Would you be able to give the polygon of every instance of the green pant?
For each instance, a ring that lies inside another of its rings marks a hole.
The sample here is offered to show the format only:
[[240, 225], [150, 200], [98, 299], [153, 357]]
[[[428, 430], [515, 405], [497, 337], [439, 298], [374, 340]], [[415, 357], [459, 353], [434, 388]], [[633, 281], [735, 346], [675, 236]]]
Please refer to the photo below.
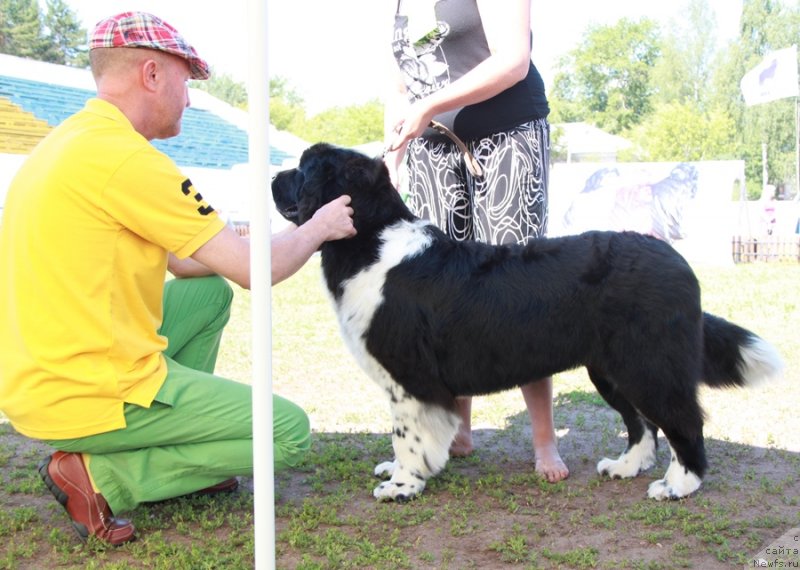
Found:
[[[212, 375], [223, 329], [228, 320], [233, 293], [226, 281], [218, 277], [171, 280], [166, 285], [164, 299], [164, 320], [160, 332], [170, 340], [165, 354], [168, 365], [167, 379], [149, 409], [126, 403], [125, 414], [127, 426], [123, 429], [73, 440], [52, 440], [47, 442], [58, 450], [89, 454], [89, 469], [96, 484], [115, 514], [133, 509], [140, 503], [156, 501], [191, 493], [237, 475], [251, 475], [253, 471], [252, 442], [252, 399], [250, 386]], [[273, 395], [274, 462], [276, 470], [296, 465], [310, 448], [310, 432], [308, 418], [302, 409], [288, 400]]]

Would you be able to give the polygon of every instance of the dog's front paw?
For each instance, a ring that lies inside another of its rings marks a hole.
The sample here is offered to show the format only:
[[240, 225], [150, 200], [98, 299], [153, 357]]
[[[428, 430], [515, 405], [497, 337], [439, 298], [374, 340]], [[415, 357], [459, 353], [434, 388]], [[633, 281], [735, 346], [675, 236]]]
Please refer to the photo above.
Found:
[[681, 498], [675, 491], [666, 481], [665, 479], [660, 479], [650, 484], [648, 488], [648, 497], [657, 500], [676, 500]]
[[635, 477], [639, 471], [639, 466], [625, 460], [624, 456], [616, 460], [608, 458], [605, 458], [598, 462], [597, 470], [600, 475], [604, 475], [614, 479], [621, 479]]
[[605, 458], [598, 462], [597, 468], [598, 474], [605, 475], [617, 479], [634, 477], [641, 472], [651, 468], [655, 464], [656, 456], [656, 443], [651, 431], [646, 431], [639, 441], [631, 446], [615, 460], [609, 458]]
[[702, 481], [699, 477], [689, 470], [684, 468], [671, 468], [667, 472], [664, 478], [651, 483], [648, 488], [648, 497], [657, 500], [677, 500], [688, 496], [696, 491], [700, 488]]
[[397, 464], [396, 460], [392, 461], [383, 462], [377, 465], [374, 470], [374, 475], [379, 478], [386, 479], [390, 478], [393, 474], [396, 468]]
[[407, 483], [387, 481], [377, 486], [373, 492], [374, 497], [380, 501], [392, 501], [400, 503], [407, 502], [416, 497], [424, 488], [424, 484], [416, 483]]

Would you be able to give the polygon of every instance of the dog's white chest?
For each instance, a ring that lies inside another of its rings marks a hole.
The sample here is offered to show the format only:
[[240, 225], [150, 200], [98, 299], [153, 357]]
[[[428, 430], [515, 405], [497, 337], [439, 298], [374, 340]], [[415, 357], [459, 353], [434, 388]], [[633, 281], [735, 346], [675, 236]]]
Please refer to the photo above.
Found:
[[334, 300], [334, 305], [344, 340], [349, 349], [366, 373], [383, 387], [389, 389], [388, 383], [394, 384], [386, 371], [368, 352], [366, 346], [366, 339], [374, 314], [384, 301], [383, 290], [388, 271], [406, 259], [422, 252], [430, 245], [431, 238], [423, 229], [429, 222], [417, 221], [413, 222], [402, 222], [386, 229], [381, 234], [382, 244], [377, 261], [364, 269], [345, 282], [342, 287], [343, 293], [338, 302]]

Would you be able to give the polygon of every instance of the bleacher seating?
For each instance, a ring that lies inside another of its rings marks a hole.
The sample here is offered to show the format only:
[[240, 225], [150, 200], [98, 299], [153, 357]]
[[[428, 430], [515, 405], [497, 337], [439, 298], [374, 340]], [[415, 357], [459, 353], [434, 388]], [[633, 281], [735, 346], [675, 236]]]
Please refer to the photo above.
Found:
[[[0, 103], [0, 118], [0, 152], [17, 153], [26, 153], [52, 128], [74, 113], [81, 109], [87, 100], [95, 95], [95, 91], [0, 75], [0, 100], [12, 104]], [[152, 141], [154, 145], [172, 158], [178, 165], [218, 169], [229, 169], [236, 164], [248, 162], [248, 137], [244, 130], [207, 110], [190, 107], [184, 111], [181, 134], [173, 139]], [[270, 148], [270, 164], [279, 165], [290, 155], [275, 148]], [[31, 118], [39, 121], [30, 122]]]
[[0, 153], [13, 154], [28, 154], [36, 145], [52, 128], [45, 121], [38, 119], [31, 113], [27, 112], [7, 98], [0, 96]]

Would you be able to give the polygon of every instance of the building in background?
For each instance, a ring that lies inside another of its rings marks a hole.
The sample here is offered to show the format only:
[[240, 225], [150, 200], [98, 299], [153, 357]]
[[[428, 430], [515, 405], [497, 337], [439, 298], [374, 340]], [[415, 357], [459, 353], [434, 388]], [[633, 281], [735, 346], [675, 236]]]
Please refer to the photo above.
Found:
[[[190, 89], [191, 107], [184, 111], [181, 134], [171, 139], [153, 141], [154, 146], [172, 158], [191, 179], [195, 186], [213, 206], [231, 221], [249, 223], [250, 201], [246, 171], [248, 160], [248, 114], [200, 90]], [[0, 215], [9, 183], [27, 155], [40, 140], [62, 121], [82, 108], [87, 100], [97, 94], [91, 71], [0, 54]], [[270, 148], [268, 159], [272, 171], [276, 171], [284, 165], [297, 159], [308, 143], [291, 134], [272, 129], [269, 134]], [[272, 217], [275, 225], [283, 225], [283, 220]], [[270, 180], [265, 180], [264, 191], [268, 193]]]

